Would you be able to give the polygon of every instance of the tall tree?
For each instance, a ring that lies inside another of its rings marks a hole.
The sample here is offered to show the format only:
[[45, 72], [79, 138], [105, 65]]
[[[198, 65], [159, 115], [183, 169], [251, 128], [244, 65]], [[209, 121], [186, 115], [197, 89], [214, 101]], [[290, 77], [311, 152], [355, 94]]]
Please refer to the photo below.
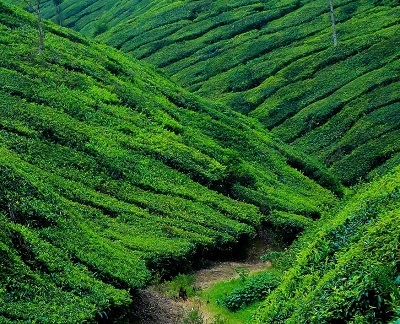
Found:
[[338, 43], [337, 38], [336, 30], [335, 17], [334, 13], [333, 0], [329, 0], [330, 6], [330, 14], [332, 27], [332, 31], [333, 41], [334, 47], [336, 47]]
[[29, 7], [29, 9], [35, 13], [37, 17], [39, 36], [39, 44], [38, 55], [42, 55], [44, 48], [44, 33], [42, 20], [41, 13], [41, 0], [23, 0], [25, 4]]

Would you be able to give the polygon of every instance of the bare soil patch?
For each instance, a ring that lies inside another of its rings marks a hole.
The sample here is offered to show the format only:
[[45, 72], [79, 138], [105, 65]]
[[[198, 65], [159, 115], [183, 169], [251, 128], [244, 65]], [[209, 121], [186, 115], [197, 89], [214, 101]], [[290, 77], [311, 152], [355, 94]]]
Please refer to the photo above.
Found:
[[175, 324], [182, 323], [184, 318], [190, 310], [186, 307], [182, 301], [163, 295], [151, 287], [139, 292], [135, 297], [133, 302], [134, 308], [131, 315], [133, 317], [127, 323], [144, 324]]
[[195, 273], [195, 278], [194, 286], [202, 290], [208, 289], [209, 288], [218, 281], [234, 279], [240, 277], [236, 271], [238, 269], [245, 269], [250, 271], [250, 273], [255, 273], [267, 269], [272, 265], [268, 262], [249, 263], [235, 262], [216, 262], [208, 268], [200, 270]]
[[[147, 324], [181, 324], [188, 313], [194, 309], [200, 310], [205, 320], [212, 318], [212, 314], [208, 314], [204, 308], [202, 302], [197, 298], [190, 298], [186, 300], [177, 297], [172, 297], [166, 296], [153, 287], [150, 287], [139, 292], [134, 299], [134, 308], [132, 311], [132, 318], [128, 323]], [[195, 272], [195, 278], [194, 285], [197, 289], [204, 290], [209, 288], [214, 284], [220, 281], [233, 279], [239, 277], [236, 269], [245, 269], [250, 271], [250, 273], [255, 273], [267, 269], [272, 265], [268, 262], [213, 262], [209, 267]]]

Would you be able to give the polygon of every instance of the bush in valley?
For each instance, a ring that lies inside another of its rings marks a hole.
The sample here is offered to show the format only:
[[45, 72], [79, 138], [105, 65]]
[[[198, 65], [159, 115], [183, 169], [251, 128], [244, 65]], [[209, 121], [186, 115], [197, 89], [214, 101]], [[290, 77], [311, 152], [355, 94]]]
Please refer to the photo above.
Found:
[[232, 311], [236, 311], [243, 307], [249, 306], [255, 302], [263, 300], [267, 296], [278, 286], [281, 281], [280, 276], [277, 272], [268, 271], [270, 272], [265, 272], [248, 277], [247, 279], [241, 282], [240, 286], [233, 291], [228, 295], [218, 301], [219, 303], [224, 305]]

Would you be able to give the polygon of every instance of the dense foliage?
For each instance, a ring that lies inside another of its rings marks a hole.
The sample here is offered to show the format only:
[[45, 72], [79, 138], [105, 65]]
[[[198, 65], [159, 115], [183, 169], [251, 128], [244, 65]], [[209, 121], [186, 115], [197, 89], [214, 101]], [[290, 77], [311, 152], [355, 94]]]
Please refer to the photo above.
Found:
[[236, 311], [241, 308], [248, 306], [257, 301], [261, 301], [265, 299], [280, 283], [280, 279], [279, 275], [271, 272], [264, 272], [245, 279], [241, 285], [236, 288], [229, 294], [224, 296], [219, 302], [221, 303], [231, 310]]
[[[400, 211], [400, 167], [396, 166], [388, 175], [369, 184], [365, 184], [358, 187], [332, 210], [326, 212], [321, 219], [308, 225], [304, 233], [288, 250], [281, 252], [271, 251], [262, 258], [272, 262], [274, 268], [247, 278], [222, 282], [202, 295], [216, 297], [212, 300], [221, 306], [216, 309], [227, 323], [235, 322], [274, 323], [386, 323], [397, 324], [400, 320], [400, 220], [398, 216]], [[242, 317], [250, 312], [255, 312], [250, 320]], [[262, 297], [266, 298], [264, 302], [249, 306]]]
[[300, 239], [279, 261], [286, 267], [281, 284], [267, 298], [263, 306], [254, 318], [255, 323], [383, 323], [392, 321], [397, 323], [400, 317], [400, 167], [397, 167], [388, 175], [359, 189], [356, 193], [344, 201], [334, 210], [315, 223], [315, 227], [307, 231]]
[[189, 93], [148, 67], [130, 59], [116, 50], [93, 42], [51, 23], [45, 22], [45, 50], [41, 56], [37, 56], [37, 33], [35, 17], [0, 2], [0, 321], [71, 323], [98, 320], [114, 316], [130, 303], [130, 293], [147, 284], [154, 273], [166, 275], [186, 270], [204, 257], [212, 257], [222, 251], [227, 255], [233, 245], [255, 235], [255, 230], [272, 210], [315, 218], [335, 203], [335, 195], [320, 184], [340, 194], [342, 187], [325, 168], [284, 144], [274, 140], [259, 122], [230, 111], [228, 107], [205, 100]]
[[[79, 323], [121, 318], [136, 290], [147, 285], [153, 276], [166, 276], [189, 270], [204, 259], [232, 254], [235, 246], [254, 236], [260, 225], [271, 227], [290, 241], [304, 233], [287, 251], [265, 255], [282, 275], [269, 272], [249, 278], [220, 302], [235, 311], [266, 297], [252, 319], [257, 323], [396, 323], [400, 321], [400, 127], [399, 3], [393, 0], [335, 0], [339, 47], [332, 47], [327, 0], [246, 1], [194, 1], [152, 0], [44, 1], [44, 15], [126, 52], [99, 44], [49, 22], [45, 22], [45, 52], [37, 56], [37, 23], [32, 15], [0, 2], [0, 322]], [[132, 55], [159, 66], [163, 72], [133, 59]], [[344, 190], [342, 183], [349, 186], [363, 179], [371, 182]], [[220, 102], [200, 98], [200, 94]]]
[[[161, 67], [182, 85], [198, 93], [223, 102], [236, 109], [258, 119], [283, 140], [319, 159], [323, 163], [346, 184], [354, 184], [361, 178], [370, 178], [370, 171], [383, 172], [399, 161], [400, 147], [399, 136], [399, 45], [399, 2], [394, 0], [334, 0], [339, 46], [333, 48], [329, 12], [329, 2], [325, 0], [288, 0], [282, 1], [236, 0], [232, 1], [220, 0], [181, 1], [169, 0], [80, 1], [64, 0], [60, 6], [65, 25], [91, 35], [139, 58]], [[57, 13], [51, 1], [47, 0], [44, 10], [47, 17], [56, 19]]]

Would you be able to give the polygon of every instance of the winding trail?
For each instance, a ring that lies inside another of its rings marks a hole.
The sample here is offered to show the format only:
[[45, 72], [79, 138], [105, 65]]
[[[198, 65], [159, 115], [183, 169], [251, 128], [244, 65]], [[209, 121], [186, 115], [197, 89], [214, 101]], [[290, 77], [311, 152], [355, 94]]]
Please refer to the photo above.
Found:
[[200, 270], [195, 272], [195, 277], [194, 286], [202, 290], [208, 289], [214, 284], [218, 282], [232, 279], [240, 277], [235, 270], [238, 269], [246, 269], [250, 271], [250, 273], [255, 273], [267, 269], [272, 265], [268, 262], [247, 263], [243, 262], [218, 262], [213, 264], [208, 268]]
[[[133, 319], [126, 323], [145, 324], [179, 324], [183, 323], [183, 319], [192, 309], [198, 309], [207, 324], [212, 320], [214, 314], [209, 314], [205, 309], [202, 301], [195, 297], [184, 300], [177, 297], [172, 297], [166, 296], [158, 291], [155, 287], [150, 287], [139, 292], [135, 297], [133, 302], [134, 308], [132, 312]], [[267, 269], [272, 265], [268, 262], [259, 262], [217, 262], [211, 263], [209, 267], [199, 270], [194, 273], [195, 276], [194, 287], [200, 290], [206, 290], [219, 281], [224, 281], [240, 277], [235, 269], [245, 269], [249, 270], [251, 274]]]

